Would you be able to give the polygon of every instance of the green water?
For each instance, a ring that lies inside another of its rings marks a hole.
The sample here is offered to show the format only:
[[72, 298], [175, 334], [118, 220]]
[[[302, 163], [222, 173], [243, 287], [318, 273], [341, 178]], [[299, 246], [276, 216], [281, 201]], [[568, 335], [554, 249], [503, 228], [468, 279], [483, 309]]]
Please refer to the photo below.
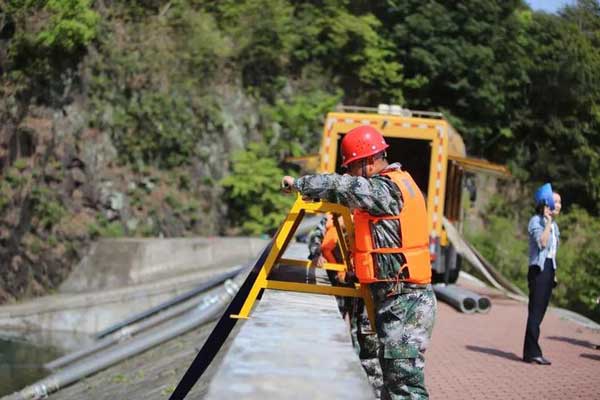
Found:
[[0, 396], [6, 395], [17, 391], [41, 378], [45, 377], [48, 373], [43, 367], [44, 363], [52, 360], [62, 355], [61, 351], [52, 347], [39, 347], [17, 339], [6, 339], [0, 338]]

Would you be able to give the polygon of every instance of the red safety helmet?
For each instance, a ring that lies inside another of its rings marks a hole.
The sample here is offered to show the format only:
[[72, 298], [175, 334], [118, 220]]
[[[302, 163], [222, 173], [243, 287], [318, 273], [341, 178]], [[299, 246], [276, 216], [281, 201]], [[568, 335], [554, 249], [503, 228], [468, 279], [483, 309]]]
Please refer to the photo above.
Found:
[[352, 129], [343, 138], [341, 144], [342, 162], [342, 166], [347, 167], [351, 162], [371, 156], [383, 151], [389, 147], [381, 133], [374, 128], [368, 125], [362, 125]]

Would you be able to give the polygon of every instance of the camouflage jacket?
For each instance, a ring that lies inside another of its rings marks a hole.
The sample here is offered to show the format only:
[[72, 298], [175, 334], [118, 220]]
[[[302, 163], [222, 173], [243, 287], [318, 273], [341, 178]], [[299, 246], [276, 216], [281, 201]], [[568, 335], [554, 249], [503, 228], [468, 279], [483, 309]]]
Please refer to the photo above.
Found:
[[[321, 174], [319, 175], [307, 175], [297, 179], [294, 186], [302, 195], [341, 204], [352, 209], [361, 209], [373, 215], [398, 215], [402, 209], [403, 203], [401, 193], [395, 183], [389, 178], [383, 175], [375, 175], [369, 178], [335, 174]], [[399, 224], [398, 220], [381, 220], [373, 225], [372, 232], [375, 247], [401, 247]], [[395, 278], [403, 263], [400, 254], [377, 254], [377, 265], [379, 269], [378, 274], [380, 279]], [[399, 170], [402, 166], [398, 163], [393, 163], [385, 170]]]

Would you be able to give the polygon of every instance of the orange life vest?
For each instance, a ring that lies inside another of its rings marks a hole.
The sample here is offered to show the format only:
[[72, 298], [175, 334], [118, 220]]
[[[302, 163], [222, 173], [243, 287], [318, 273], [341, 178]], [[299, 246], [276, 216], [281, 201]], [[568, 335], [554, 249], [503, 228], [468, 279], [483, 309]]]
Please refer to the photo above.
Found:
[[[354, 210], [355, 240], [353, 253], [355, 272], [360, 283], [371, 283], [379, 281], [402, 281], [419, 284], [431, 283], [431, 271], [430, 256], [428, 247], [429, 239], [427, 228], [427, 215], [424, 198], [420, 190], [408, 172], [397, 170], [380, 173], [389, 177], [398, 187], [402, 193], [403, 205], [400, 215], [388, 216], [374, 216], [362, 210]], [[399, 219], [400, 238], [403, 246], [392, 248], [373, 248], [372, 224], [384, 219]], [[382, 254], [401, 253], [405, 262], [395, 278], [381, 278], [375, 261], [377, 253]]]
[[[337, 231], [334, 224], [333, 217], [331, 214], [327, 214], [327, 217], [325, 233], [321, 245], [321, 252], [323, 256], [329, 263], [333, 263], [337, 264], [342, 262], [342, 260], [337, 257], [335, 251], [338, 244], [338, 238]], [[344, 271], [338, 271], [337, 274], [338, 280], [341, 282], [345, 282], [346, 272]]]
[[321, 252], [326, 260], [330, 263], [335, 263], [340, 262], [336, 258], [334, 254], [334, 250], [337, 244], [337, 234], [333, 220], [333, 216], [328, 213], [327, 218], [325, 233], [321, 245]]

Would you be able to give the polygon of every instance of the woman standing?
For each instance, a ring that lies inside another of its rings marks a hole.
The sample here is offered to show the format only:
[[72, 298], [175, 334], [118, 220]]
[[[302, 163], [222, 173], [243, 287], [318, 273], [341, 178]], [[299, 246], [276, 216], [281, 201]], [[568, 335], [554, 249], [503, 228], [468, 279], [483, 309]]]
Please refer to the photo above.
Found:
[[550, 361], [543, 356], [538, 342], [540, 334], [540, 326], [548, 306], [553, 288], [555, 284], [556, 254], [558, 248], [560, 233], [554, 217], [560, 213], [561, 205], [560, 195], [552, 192], [551, 184], [547, 183], [538, 189], [535, 194], [536, 214], [530, 219], [528, 227], [529, 239], [529, 262], [528, 281], [529, 293], [528, 316], [524, 343], [523, 358], [524, 362], [535, 363], [541, 365], [551, 365]]

